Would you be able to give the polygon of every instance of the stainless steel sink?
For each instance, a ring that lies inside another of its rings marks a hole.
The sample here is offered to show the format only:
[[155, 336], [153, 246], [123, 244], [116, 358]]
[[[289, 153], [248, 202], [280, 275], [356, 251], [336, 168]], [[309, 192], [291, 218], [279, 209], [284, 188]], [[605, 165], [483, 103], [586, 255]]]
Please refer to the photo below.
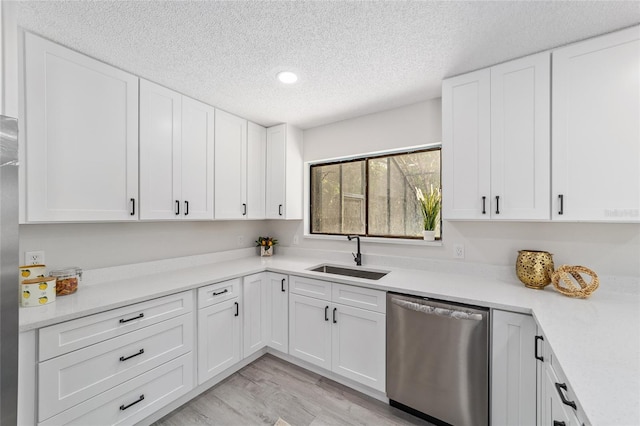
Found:
[[311, 271], [346, 276], [368, 279], [373, 280], [378, 280], [387, 275], [390, 271], [381, 271], [369, 270], [357, 268], [351, 268], [342, 266], [338, 266], [326, 264], [321, 265], [308, 269]]

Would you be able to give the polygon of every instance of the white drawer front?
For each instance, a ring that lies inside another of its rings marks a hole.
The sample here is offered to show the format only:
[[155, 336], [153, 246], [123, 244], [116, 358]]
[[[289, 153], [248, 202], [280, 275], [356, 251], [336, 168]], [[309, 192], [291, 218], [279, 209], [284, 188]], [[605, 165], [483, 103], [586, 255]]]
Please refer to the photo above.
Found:
[[185, 292], [156, 299], [58, 324], [40, 329], [39, 334], [39, 361], [43, 361], [142, 328], [184, 314], [193, 310], [193, 297], [191, 291]]
[[198, 291], [198, 308], [201, 308], [213, 305], [239, 296], [241, 278], [237, 278], [235, 279], [226, 281], [199, 288]]
[[118, 337], [44, 362], [39, 364], [38, 411], [40, 421], [56, 414], [183, 354], [193, 350], [193, 314], [189, 313]]
[[322, 299], [327, 301], [331, 300], [331, 288], [332, 284], [331, 282], [313, 279], [294, 276], [290, 276], [290, 292], [310, 297]]
[[186, 393], [193, 388], [193, 358], [191, 352], [166, 363], [125, 383], [77, 405], [39, 424], [43, 426], [64, 425], [132, 425]]
[[348, 285], [333, 283], [332, 292], [332, 301], [338, 303], [350, 306], [369, 310], [382, 313], [386, 313], [386, 293], [383, 291]]

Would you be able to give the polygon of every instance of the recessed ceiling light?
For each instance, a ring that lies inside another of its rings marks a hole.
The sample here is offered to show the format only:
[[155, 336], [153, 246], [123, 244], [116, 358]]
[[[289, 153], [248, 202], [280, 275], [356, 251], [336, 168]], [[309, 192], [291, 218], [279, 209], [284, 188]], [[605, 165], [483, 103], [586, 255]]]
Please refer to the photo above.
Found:
[[277, 77], [280, 82], [287, 84], [291, 84], [295, 83], [298, 79], [298, 77], [295, 73], [288, 71], [282, 71], [277, 74]]

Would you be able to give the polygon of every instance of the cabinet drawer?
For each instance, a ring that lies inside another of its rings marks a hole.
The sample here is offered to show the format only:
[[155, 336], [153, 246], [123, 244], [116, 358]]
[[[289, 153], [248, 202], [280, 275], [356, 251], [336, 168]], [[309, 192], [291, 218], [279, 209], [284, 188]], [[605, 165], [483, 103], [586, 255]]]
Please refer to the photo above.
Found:
[[40, 329], [39, 334], [39, 361], [43, 361], [136, 330], [192, 311], [193, 307], [192, 291], [185, 292], [156, 299], [69, 321]]
[[313, 279], [294, 276], [290, 276], [290, 291], [293, 293], [315, 298], [331, 301], [331, 288], [332, 284], [331, 282]]
[[333, 283], [332, 290], [332, 301], [338, 303], [350, 306], [369, 310], [382, 313], [386, 313], [386, 293], [383, 291], [348, 285]]
[[563, 407], [567, 413], [571, 413], [576, 417], [580, 424], [586, 423], [586, 417], [580, 406], [576, 396], [562, 369], [559, 364], [557, 359], [550, 348], [545, 354], [549, 355], [549, 363], [547, 366], [553, 373], [552, 377], [557, 378], [557, 384], [566, 386], [566, 389], [555, 389], [559, 395], [561, 391], [567, 401], [572, 402], [576, 405], [576, 408], [563, 403]]
[[39, 421], [44, 420], [136, 376], [152, 369], [193, 349], [193, 314], [189, 313], [118, 337], [44, 362], [39, 365], [38, 405]]
[[64, 425], [97, 425], [102, 424], [133, 425], [164, 406], [186, 393], [193, 388], [193, 359], [192, 354], [188, 353], [130, 380], [95, 397], [81, 403], [39, 424], [43, 426]]
[[198, 308], [202, 308], [228, 300], [239, 296], [241, 279], [239, 278], [234, 279], [199, 288], [198, 291]]

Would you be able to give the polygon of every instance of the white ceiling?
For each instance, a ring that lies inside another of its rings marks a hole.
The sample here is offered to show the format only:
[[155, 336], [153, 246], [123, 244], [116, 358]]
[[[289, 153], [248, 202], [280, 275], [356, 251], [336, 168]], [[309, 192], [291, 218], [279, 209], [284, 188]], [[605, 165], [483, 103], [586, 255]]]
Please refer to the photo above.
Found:
[[[450, 2], [258, 1], [145, 2], [139, 1], [92, 2], [76, 1], [18, 2], [18, 23], [24, 28], [123, 69], [263, 125], [288, 122], [304, 129], [441, 96], [441, 79], [628, 26], [640, 22], [640, 1], [625, 1]], [[286, 87], [275, 80], [275, 73], [284, 69], [299, 72], [299, 84]]]

